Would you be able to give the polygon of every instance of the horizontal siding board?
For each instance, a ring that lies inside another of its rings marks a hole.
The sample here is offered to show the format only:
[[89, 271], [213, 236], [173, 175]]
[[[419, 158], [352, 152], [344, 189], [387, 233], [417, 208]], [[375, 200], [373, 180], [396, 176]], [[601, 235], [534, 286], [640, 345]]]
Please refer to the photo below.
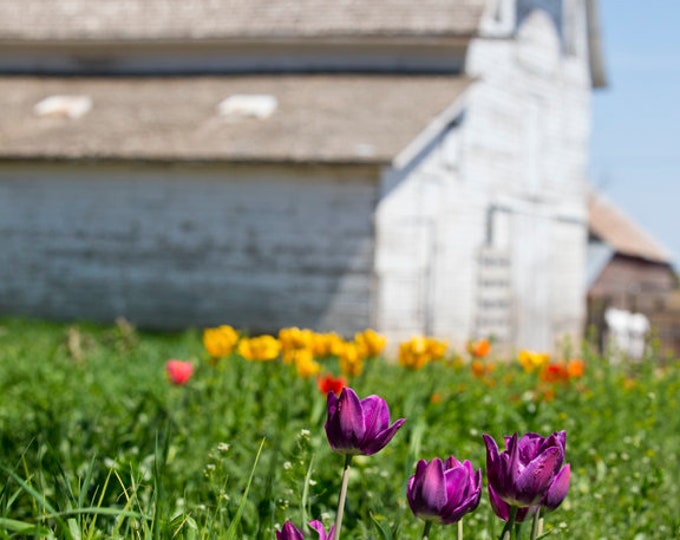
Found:
[[62, 318], [88, 318], [107, 321], [121, 315], [145, 326], [172, 328], [223, 323], [271, 331], [290, 324], [329, 328], [348, 333], [369, 325], [373, 268], [373, 213], [376, 186], [370, 175], [306, 170], [227, 168], [86, 167], [47, 165], [41, 168], [16, 166], [0, 168], [0, 246], [10, 264], [0, 265], [0, 308], [1, 312]]

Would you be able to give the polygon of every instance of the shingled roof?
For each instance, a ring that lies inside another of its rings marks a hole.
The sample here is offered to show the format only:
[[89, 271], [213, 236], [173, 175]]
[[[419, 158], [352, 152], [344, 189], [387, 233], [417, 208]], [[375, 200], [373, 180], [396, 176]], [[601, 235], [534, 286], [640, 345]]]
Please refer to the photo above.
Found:
[[615, 252], [625, 255], [644, 259], [655, 262], [670, 264], [672, 260], [670, 253], [662, 246], [647, 232], [634, 222], [618, 208], [603, 196], [592, 192], [589, 197], [588, 205], [590, 233], [609, 245]]
[[[445, 76], [275, 75], [271, 76], [108, 78], [72, 78], [8, 77], [0, 80], [0, 159], [119, 159], [390, 163], [456, 102], [470, 83], [468, 78]], [[276, 109], [267, 118], [227, 117], [218, 114], [219, 102], [232, 95], [266, 95], [277, 101]], [[52, 95], [87, 96], [93, 107], [81, 117], [73, 119], [63, 115], [38, 116], [34, 108], [39, 102]]]
[[0, 5], [0, 41], [141, 41], [154, 40], [169, 41], [186, 40], [261, 39], [323, 37], [349, 37], [468, 36], [476, 33], [486, 0], [151, 0], [1, 0]]

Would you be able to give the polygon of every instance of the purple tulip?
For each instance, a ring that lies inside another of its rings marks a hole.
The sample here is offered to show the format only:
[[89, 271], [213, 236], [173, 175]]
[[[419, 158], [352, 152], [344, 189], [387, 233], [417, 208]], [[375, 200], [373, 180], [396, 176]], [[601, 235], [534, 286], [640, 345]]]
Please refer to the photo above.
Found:
[[328, 441], [335, 452], [346, 455], [371, 455], [376, 453], [387, 445], [406, 419], [399, 419], [390, 426], [390, 415], [388, 406], [385, 400], [373, 394], [360, 401], [354, 390], [345, 386], [338, 397], [332, 392], [328, 393], [327, 402], [328, 414], [325, 426]]
[[476, 509], [480, 501], [482, 482], [481, 469], [475, 472], [469, 461], [459, 462], [454, 456], [450, 456], [444, 463], [440, 458], [435, 458], [429, 463], [421, 459], [417, 464], [415, 473], [409, 480], [407, 490], [407, 498], [414, 515], [426, 521], [430, 521], [445, 525], [457, 522], [466, 514]]
[[[304, 535], [292, 522], [287, 521], [280, 532], [276, 530], [276, 540], [304, 540]], [[322, 523], [319, 520], [309, 521], [309, 526], [318, 533], [318, 540], [333, 540], [334, 534], [334, 528], [332, 525], [327, 536]]]
[[[505, 437], [506, 450], [499, 454], [498, 447], [494, 439], [485, 434], [484, 439], [486, 447], [488, 481], [496, 496], [509, 505], [519, 507], [534, 506], [546, 497], [564, 461], [566, 438], [566, 431], [561, 431], [544, 438], [534, 433], [527, 434], [518, 439], [517, 432], [511, 437]], [[567, 491], [563, 489], [563, 479], [553, 496], [556, 499]], [[569, 472], [566, 476], [568, 484]]]

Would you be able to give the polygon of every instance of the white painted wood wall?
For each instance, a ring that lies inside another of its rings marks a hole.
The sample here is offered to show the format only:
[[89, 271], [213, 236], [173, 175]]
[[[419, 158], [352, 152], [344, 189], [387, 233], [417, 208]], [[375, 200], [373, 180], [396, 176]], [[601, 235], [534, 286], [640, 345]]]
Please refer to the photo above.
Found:
[[119, 315], [146, 326], [169, 328], [227, 323], [254, 330], [274, 331], [289, 324], [350, 333], [371, 323], [373, 266], [373, 214], [378, 184], [372, 169], [354, 168], [122, 165], [30, 164], [0, 167], [0, 232], [3, 250], [0, 268], [0, 312], [66, 319], [91, 319], [109, 322]]
[[[552, 350], [565, 335], [577, 340], [581, 333], [585, 310], [586, 190], [590, 83], [586, 52], [586, 22], [570, 30], [573, 43], [564, 49], [552, 20], [541, 10], [534, 10], [523, 22], [516, 37], [507, 36], [508, 27], [500, 26], [501, 34], [473, 40], [467, 56], [467, 73], [478, 79], [467, 97], [463, 122], [449, 131], [406, 171], [388, 171], [383, 177], [383, 197], [376, 216], [376, 270], [379, 286], [376, 320], [381, 330], [400, 339], [421, 333], [434, 334], [461, 348], [468, 338], [486, 336], [492, 326], [501, 330], [496, 335], [506, 346]], [[478, 263], [492, 251], [496, 261], [508, 260], [507, 270], [485, 268]], [[488, 273], [494, 274], [495, 289], [486, 287]], [[573, 0], [576, 14], [583, 8], [582, 0]], [[504, 313], [509, 317], [504, 330], [501, 320]]]
[[573, 18], [583, 23], [569, 30], [568, 43], [561, 42], [554, 23], [545, 11], [537, 8], [525, 18], [515, 40], [489, 38], [472, 41], [468, 57], [468, 73], [480, 79], [470, 95], [463, 153], [466, 157], [466, 179], [483, 189], [490, 202], [508, 209], [508, 248], [512, 267], [513, 341], [514, 346], [550, 350], [565, 334], [577, 339], [581, 332], [585, 315], [586, 192], [591, 88], [586, 52], [586, 31], [582, 0], [570, 0]]

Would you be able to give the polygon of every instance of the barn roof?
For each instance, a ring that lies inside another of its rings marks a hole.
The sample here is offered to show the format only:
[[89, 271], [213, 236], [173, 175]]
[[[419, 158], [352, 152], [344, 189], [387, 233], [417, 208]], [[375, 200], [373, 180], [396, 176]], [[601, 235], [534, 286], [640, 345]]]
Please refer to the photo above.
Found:
[[188, 0], [6, 0], [0, 2], [0, 40], [38, 41], [127, 40], [131, 41], [196, 39], [200, 40], [325, 37], [355, 37], [468, 36], [476, 33], [486, 0]]
[[[276, 75], [256, 76], [97, 78], [4, 77], [0, 82], [0, 159], [108, 159], [327, 162], [371, 163], [391, 163], [425, 134], [438, 132], [445, 112], [450, 112], [470, 83], [468, 78], [447, 76], [343, 75]], [[65, 96], [75, 102], [77, 114], [69, 118], [67, 109], [44, 107], [49, 96]], [[238, 96], [235, 109], [229, 105], [219, 112], [220, 103], [231, 96]]]
[[603, 196], [594, 192], [590, 194], [588, 204], [590, 233], [609, 245], [617, 253], [671, 265], [672, 258], [668, 250], [659, 243], [646, 231], [633, 221], [612, 203]]

